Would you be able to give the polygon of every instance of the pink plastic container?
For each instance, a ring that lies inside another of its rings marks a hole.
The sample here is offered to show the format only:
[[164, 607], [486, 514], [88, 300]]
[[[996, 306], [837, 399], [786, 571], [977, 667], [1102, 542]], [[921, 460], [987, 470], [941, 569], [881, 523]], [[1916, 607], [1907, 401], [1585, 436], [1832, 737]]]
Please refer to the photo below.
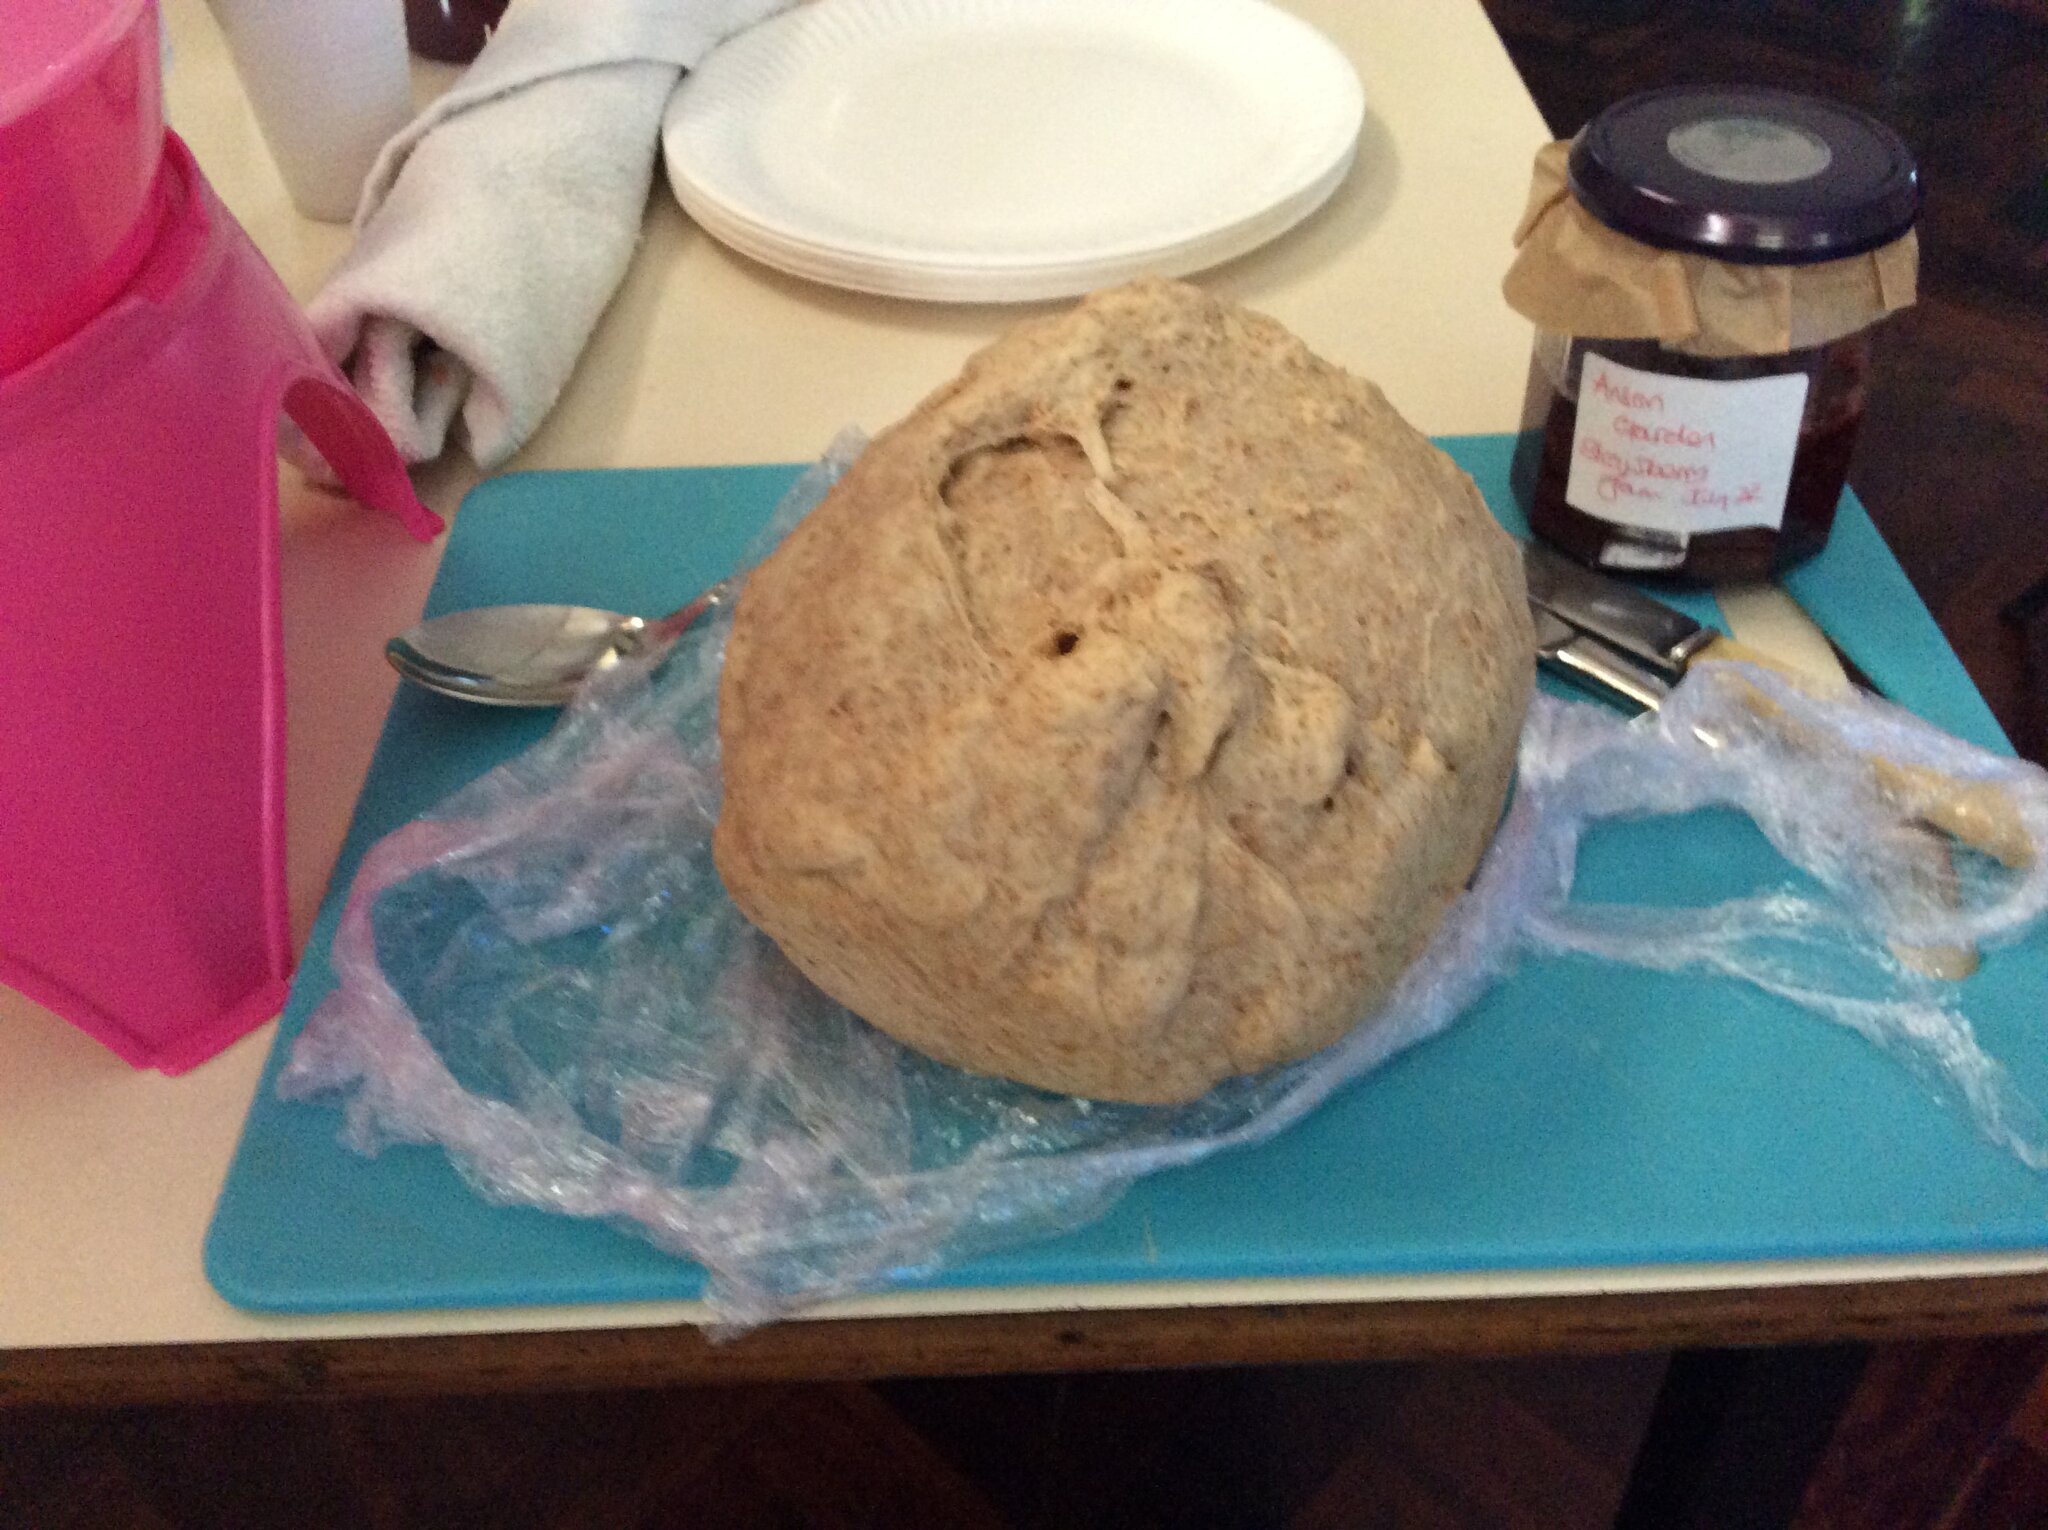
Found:
[[20, 366], [96, 316], [131, 278], [152, 244], [161, 209], [152, 205], [163, 139], [158, 35], [151, 0], [8, 0], [0, 6], [0, 272], [6, 273], [7, 299], [0, 303], [0, 374]]
[[[0, 452], [0, 979], [72, 1021], [130, 1062], [175, 1073], [193, 1066], [278, 1012], [291, 967], [284, 866], [284, 727], [278, 556], [276, 433], [281, 412], [294, 419], [360, 501], [393, 514], [422, 541], [442, 526], [418, 501], [391, 442], [318, 347], [288, 294], [160, 119], [155, 13], [151, 0], [5, 0], [0, 17], [0, 270], [31, 272], [1, 334]], [[122, 111], [146, 114], [154, 132], [122, 130]], [[30, 46], [45, 50], [39, 70], [23, 67]]]

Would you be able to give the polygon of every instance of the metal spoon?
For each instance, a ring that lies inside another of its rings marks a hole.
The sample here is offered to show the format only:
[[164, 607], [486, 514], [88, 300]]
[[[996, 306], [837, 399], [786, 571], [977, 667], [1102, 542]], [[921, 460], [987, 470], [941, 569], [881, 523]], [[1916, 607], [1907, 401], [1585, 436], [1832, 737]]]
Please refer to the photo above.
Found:
[[385, 656], [402, 677], [441, 694], [481, 704], [516, 707], [563, 706], [587, 677], [625, 657], [677, 637], [706, 612], [730, 600], [734, 581], [722, 580], [673, 613], [654, 620], [589, 607], [542, 604], [490, 606], [454, 612], [424, 621], [388, 641]]

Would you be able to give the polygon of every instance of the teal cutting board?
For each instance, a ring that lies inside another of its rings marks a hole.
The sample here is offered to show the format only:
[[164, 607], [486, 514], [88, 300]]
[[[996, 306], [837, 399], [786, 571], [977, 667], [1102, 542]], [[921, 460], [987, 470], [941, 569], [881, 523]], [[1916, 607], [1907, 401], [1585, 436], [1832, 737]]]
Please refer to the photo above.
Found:
[[[1276, 1142], [1142, 1182], [1098, 1225], [956, 1269], [947, 1284], [988, 1285], [1562, 1267], [2048, 1246], [2048, 1182], [1992, 1148], [1898, 1065], [1842, 1030], [1733, 984], [1566, 959], [1526, 963], [1450, 1031], [1361, 1081]], [[332, 986], [327, 943], [358, 860], [377, 838], [539, 736], [546, 717], [473, 708], [405, 687], [397, 697], [208, 1234], [205, 1268], [221, 1294], [243, 1307], [293, 1312], [674, 1298], [697, 1294], [702, 1273], [611, 1227], [489, 1204], [470, 1193], [439, 1149], [404, 1146], [365, 1160], [339, 1145], [334, 1107], [279, 1100], [274, 1073], [308, 1014]], [[754, 467], [524, 474], [483, 483], [459, 514], [428, 610], [510, 601], [567, 601], [659, 613], [723, 574], [797, 469]], [[1995, 724], [1864, 513], [1849, 501], [1827, 552], [1790, 579], [1797, 596], [1883, 689], [1952, 732], [2003, 750]], [[1606, 829], [1588, 843], [1580, 884], [1586, 896], [1694, 902], [1777, 881], [1783, 870], [1745, 819], [1707, 815]], [[2048, 939], [1991, 954], [1965, 996], [1983, 1040], [2036, 1099], [2048, 1099]], [[1445, 441], [1505, 521], [1521, 529], [1507, 491], [1509, 436]]]

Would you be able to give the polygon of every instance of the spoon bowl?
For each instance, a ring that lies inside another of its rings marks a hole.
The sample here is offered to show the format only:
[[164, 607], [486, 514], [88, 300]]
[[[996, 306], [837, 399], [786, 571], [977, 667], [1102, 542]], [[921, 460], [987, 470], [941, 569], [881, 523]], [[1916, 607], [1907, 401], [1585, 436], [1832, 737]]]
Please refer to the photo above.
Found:
[[461, 610], [425, 620], [386, 642], [386, 658], [403, 678], [444, 695], [484, 705], [538, 708], [564, 706], [588, 677], [628, 656], [679, 635], [708, 610], [727, 601], [731, 581], [723, 581], [669, 616], [654, 620], [591, 607], [554, 604], [514, 604]]

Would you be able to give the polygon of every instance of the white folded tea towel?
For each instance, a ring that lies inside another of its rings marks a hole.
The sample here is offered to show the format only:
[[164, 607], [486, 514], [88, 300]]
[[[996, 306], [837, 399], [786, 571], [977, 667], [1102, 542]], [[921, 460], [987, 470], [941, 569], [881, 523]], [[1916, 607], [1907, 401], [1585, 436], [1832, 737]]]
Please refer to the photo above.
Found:
[[505, 461], [551, 408], [626, 268], [639, 238], [666, 102], [679, 76], [725, 38], [787, 6], [792, 0], [514, 0], [501, 27], [454, 87], [389, 142], [369, 173], [355, 220], [357, 243], [307, 309], [315, 331], [410, 462], [438, 457], [459, 414], [469, 452], [486, 470]]

